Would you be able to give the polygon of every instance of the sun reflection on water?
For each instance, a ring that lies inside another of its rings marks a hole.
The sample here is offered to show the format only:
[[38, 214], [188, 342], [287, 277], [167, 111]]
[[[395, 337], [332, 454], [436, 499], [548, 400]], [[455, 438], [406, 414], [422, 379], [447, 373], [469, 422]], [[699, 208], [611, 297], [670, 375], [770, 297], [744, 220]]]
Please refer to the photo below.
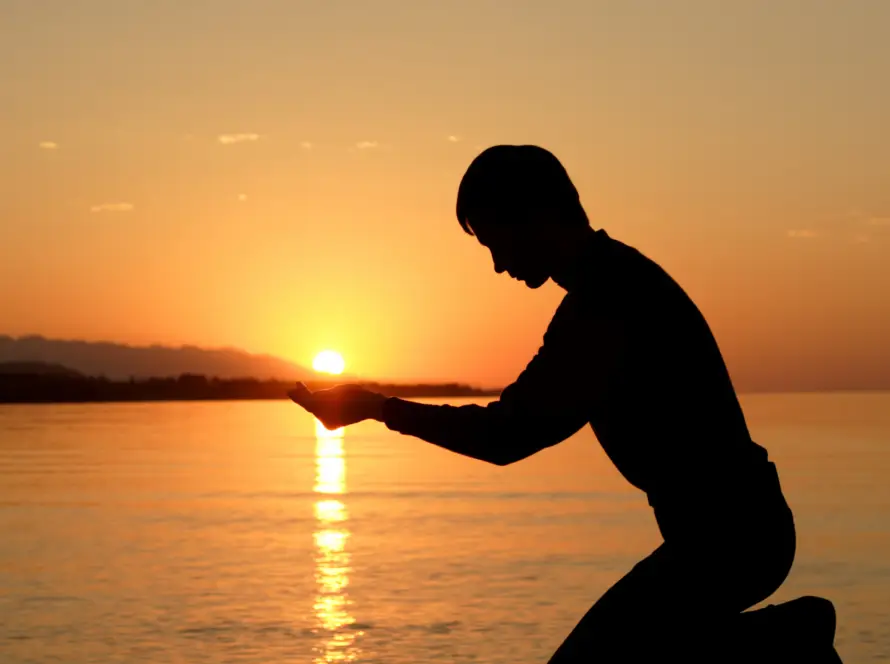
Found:
[[346, 524], [348, 516], [346, 506], [337, 496], [344, 494], [346, 489], [345, 476], [344, 429], [328, 430], [316, 420], [316, 479], [314, 491], [322, 496], [315, 503], [315, 512], [317, 527], [314, 537], [316, 548], [316, 569], [315, 573], [317, 592], [314, 609], [318, 627], [325, 632], [326, 639], [315, 660], [316, 664], [352, 661], [360, 654], [354, 640], [363, 633], [350, 628], [356, 619], [349, 613], [350, 601], [346, 590], [349, 582], [350, 557], [346, 547], [349, 534]]

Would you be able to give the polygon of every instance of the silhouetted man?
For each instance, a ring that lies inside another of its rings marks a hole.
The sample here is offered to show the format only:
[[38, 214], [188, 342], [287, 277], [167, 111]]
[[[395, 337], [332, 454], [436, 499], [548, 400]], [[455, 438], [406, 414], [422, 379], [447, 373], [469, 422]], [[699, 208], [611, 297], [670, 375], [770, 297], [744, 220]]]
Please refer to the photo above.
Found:
[[721, 354], [704, 317], [678, 284], [653, 261], [602, 231], [591, 228], [575, 187], [557, 158], [537, 146], [496, 146], [483, 151], [470, 165], [459, 186], [456, 217], [463, 229], [490, 250], [496, 273], [506, 273], [535, 290], [551, 279], [567, 292], [546, 332], [540, 350], [513, 384], [489, 405], [428, 405], [385, 396], [351, 385], [311, 393], [301, 384], [289, 396], [332, 428], [374, 418], [390, 428], [467, 456], [499, 465], [512, 464], [570, 437], [588, 423], [623, 477], [646, 494], [665, 542], [601, 596], [563, 643], [549, 662], [649, 662], [673, 658], [672, 651], [687, 661], [700, 655], [712, 662], [725, 661], [724, 653], [710, 651], [705, 637], [719, 634], [733, 616], [770, 596], [786, 578], [795, 554], [795, 527], [767, 451], [753, 442]]

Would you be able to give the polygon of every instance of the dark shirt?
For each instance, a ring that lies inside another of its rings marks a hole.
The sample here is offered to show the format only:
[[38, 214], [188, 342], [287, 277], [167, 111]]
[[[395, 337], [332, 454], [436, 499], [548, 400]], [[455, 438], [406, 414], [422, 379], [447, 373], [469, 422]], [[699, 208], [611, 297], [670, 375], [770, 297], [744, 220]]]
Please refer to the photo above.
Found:
[[719, 348], [702, 314], [678, 284], [653, 261], [599, 229], [589, 235], [579, 261], [571, 267], [566, 294], [547, 329], [540, 350], [513, 384], [504, 389], [498, 400], [485, 405], [429, 405], [392, 398], [383, 405], [383, 420], [389, 429], [411, 435], [461, 454], [502, 465], [515, 462], [564, 440], [589, 424], [610, 460], [631, 484], [647, 493], [652, 506], [676, 504], [704, 491], [730, 490], [746, 463], [764, 450], [753, 443]]

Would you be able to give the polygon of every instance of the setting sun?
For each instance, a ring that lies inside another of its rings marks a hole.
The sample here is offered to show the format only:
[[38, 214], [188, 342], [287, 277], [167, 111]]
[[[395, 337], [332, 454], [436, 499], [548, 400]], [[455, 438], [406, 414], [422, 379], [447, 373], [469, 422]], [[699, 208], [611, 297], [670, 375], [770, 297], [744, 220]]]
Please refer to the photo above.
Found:
[[333, 374], [341, 374], [345, 367], [345, 363], [343, 357], [335, 351], [330, 350], [326, 350], [317, 354], [313, 362], [313, 369], [319, 372]]

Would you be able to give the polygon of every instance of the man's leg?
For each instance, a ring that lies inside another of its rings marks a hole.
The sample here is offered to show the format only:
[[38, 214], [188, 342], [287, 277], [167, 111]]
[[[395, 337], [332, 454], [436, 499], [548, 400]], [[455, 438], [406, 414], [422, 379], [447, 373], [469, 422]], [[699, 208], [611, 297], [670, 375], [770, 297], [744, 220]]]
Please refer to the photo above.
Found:
[[663, 544], [608, 590], [585, 615], [552, 657], [548, 664], [596, 663], [654, 661], [674, 650], [679, 644], [696, 639], [700, 634], [710, 632], [709, 626], [717, 623], [722, 615], [730, 616], [729, 610], [718, 606], [702, 606], [702, 584], [697, 583], [698, 588], [689, 588], [688, 568], [677, 559], [668, 545]]
[[694, 661], [698, 651], [711, 654], [710, 661], [716, 661], [713, 648], [721, 645], [707, 641], [722, 632], [732, 617], [769, 597], [782, 584], [790, 569], [797, 546], [792, 515], [783, 501], [777, 508], [747, 513], [726, 509], [688, 528], [689, 539], [664, 543], [606, 592], [586, 614], [550, 660], [550, 664], [569, 664], [575, 662], [649, 662], [670, 654], [678, 648], [685, 661]]

